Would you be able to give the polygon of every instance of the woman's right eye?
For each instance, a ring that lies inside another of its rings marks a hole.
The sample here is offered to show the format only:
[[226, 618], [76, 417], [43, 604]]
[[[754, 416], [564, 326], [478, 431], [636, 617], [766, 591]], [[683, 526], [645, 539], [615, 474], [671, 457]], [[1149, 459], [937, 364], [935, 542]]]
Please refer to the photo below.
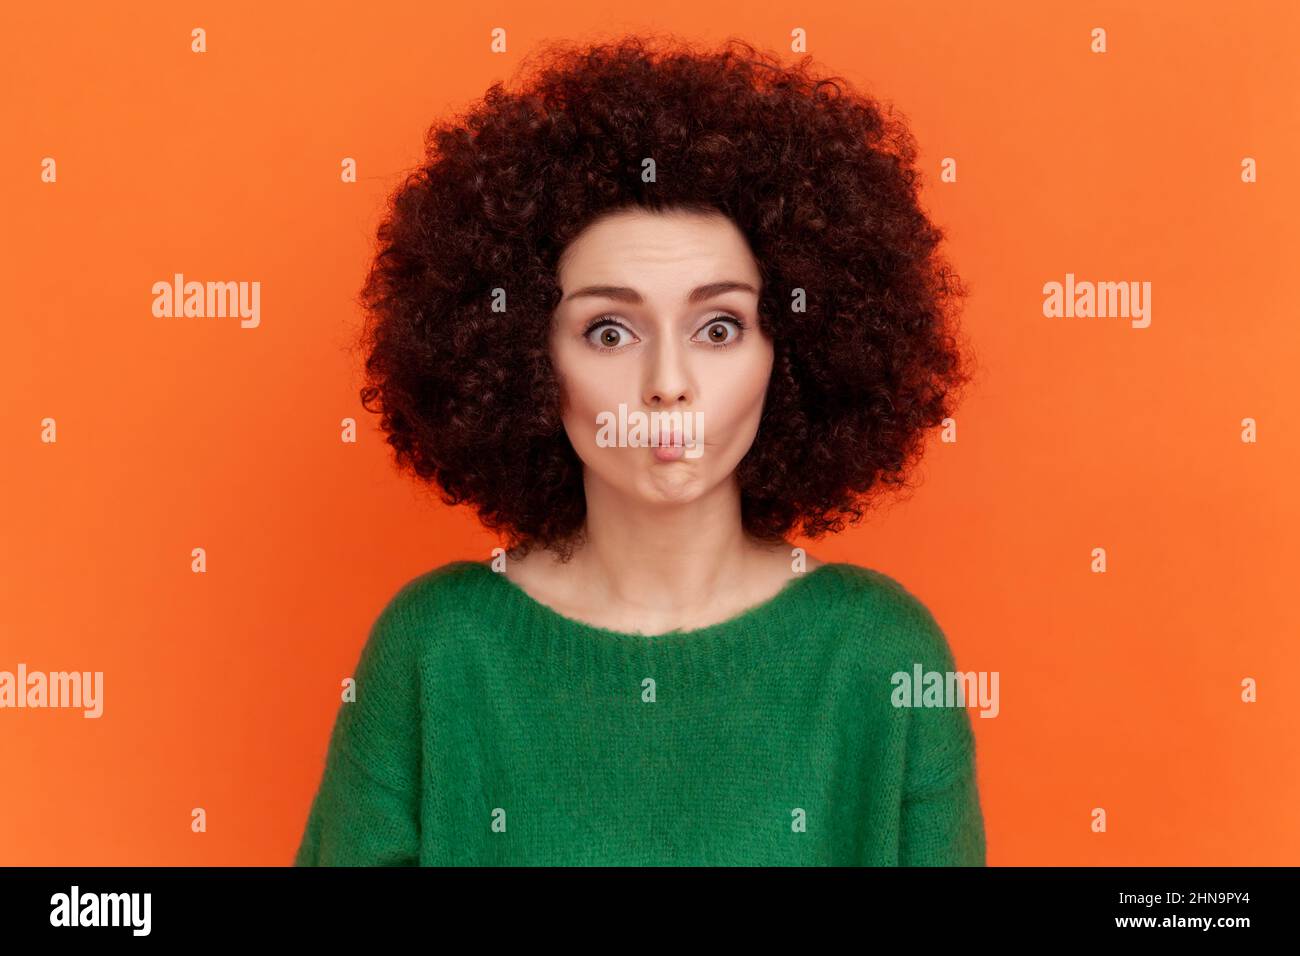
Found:
[[[624, 327], [610, 320], [594, 323], [586, 332], [586, 337], [591, 344], [599, 349], [612, 350], [630, 342], [630, 332]], [[625, 332], [629, 338], [624, 339]]]

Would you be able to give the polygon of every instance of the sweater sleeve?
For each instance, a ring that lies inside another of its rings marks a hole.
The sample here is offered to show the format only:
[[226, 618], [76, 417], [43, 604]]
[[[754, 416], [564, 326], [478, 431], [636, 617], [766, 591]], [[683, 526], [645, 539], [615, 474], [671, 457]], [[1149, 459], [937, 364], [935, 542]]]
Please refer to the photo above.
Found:
[[[976, 779], [976, 747], [969, 710], [966, 706], [910, 708], [906, 762], [900, 824], [900, 866], [986, 866], [985, 828]], [[952, 652], [942, 630], [923, 606], [919, 610], [923, 644], [916, 658], [925, 671], [936, 670], [946, 675], [956, 670]]]
[[421, 758], [419, 677], [406, 622], [411, 591], [408, 585], [394, 597], [375, 620], [355, 670], [355, 700], [341, 702], [327, 748], [323, 776], [313, 800], [294, 866], [413, 866], [419, 863]]

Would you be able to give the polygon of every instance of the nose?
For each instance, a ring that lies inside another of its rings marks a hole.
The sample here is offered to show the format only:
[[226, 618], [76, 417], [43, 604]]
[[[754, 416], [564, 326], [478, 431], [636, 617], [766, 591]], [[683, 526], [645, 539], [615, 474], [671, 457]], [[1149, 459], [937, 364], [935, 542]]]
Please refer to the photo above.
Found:
[[645, 351], [647, 366], [642, 372], [645, 378], [643, 400], [648, 407], [673, 406], [679, 404], [690, 405], [694, 400], [694, 390], [686, 356], [687, 345], [672, 340], [672, 336], [660, 336], [656, 348]]

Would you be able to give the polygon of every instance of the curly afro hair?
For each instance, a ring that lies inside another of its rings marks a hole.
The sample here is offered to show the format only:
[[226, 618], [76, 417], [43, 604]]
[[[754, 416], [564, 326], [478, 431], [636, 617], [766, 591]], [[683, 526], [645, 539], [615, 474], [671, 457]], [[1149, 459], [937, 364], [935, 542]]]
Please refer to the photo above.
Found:
[[[536, 70], [517, 93], [496, 82], [466, 113], [427, 131], [425, 159], [393, 193], [378, 232], [378, 251], [359, 299], [366, 312], [364, 409], [378, 414], [398, 464], [439, 489], [446, 505], [466, 503], [517, 552], [543, 545], [567, 561], [587, 514], [581, 464], [561, 424], [559, 384], [548, 355], [549, 324], [562, 295], [556, 272], [559, 255], [580, 231], [604, 214], [627, 207], [723, 212], [747, 237], [762, 277], [759, 323], [775, 345], [773, 370], [756, 439], [737, 468], [744, 530], [754, 538], [775, 543], [795, 529], [813, 539], [861, 519], [869, 490], [902, 485], [923, 451], [925, 431], [951, 415], [956, 393], [971, 378], [956, 342], [955, 313], [966, 291], [936, 250], [944, 235], [918, 206], [915, 140], [901, 119], [841, 78], [812, 75], [809, 57], [792, 67], [734, 37], [713, 51], [632, 36], [588, 45], [544, 47]], [[653, 157], [656, 181], [643, 181], [642, 162]], [[494, 309], [494, 290], [506, 290], [508, 310]]]

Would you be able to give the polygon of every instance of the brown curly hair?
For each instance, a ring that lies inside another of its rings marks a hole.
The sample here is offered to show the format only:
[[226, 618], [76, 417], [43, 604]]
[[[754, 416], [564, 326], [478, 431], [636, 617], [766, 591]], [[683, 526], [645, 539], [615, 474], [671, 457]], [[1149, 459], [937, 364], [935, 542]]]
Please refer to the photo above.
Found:
[[[902, 120], [841, 78], [812, 75], [809, 56], [793, 67], [733, 37], [716, 50], [697, 50], [678, 38], [661, 45], [644, 36], [542, 49], [536, 73], [515, 93], [496, 83], [464, 114], [427, 131], [425, 159], [394, 192], [378, 232], [379, 248], [359, 299], [368, 316], [360, 343], [367, 352], [362, 406], [378, 415], [398, 464], [439, 489], [446, 505], [466, 503], [517, 552], [544, 545], [567, 560], [586, 520], [582, 465], [561, 425], [559, 385], [547, 350], [551, 316], [561, 297], [556, 262], [568, 243], [599, 216], [620, 209], [721, 211], [747, 237], [762, 276], [759, 321], [775, 347], [773, 369], [755, 442], [737, 467], [744, 530], [755, 539], [778, 542], [795, 528], [813, 539], [862, 519], [866, 492], [880, 485], [903, 486], [923, 450], [924, 432], [951, 415], [956, 393], [971, 378], [956, 342], [955, 313], [967, 291], [936, 250], [944, 235], [919, 208], [915, 141]], [[644, 157], [654, 157], [657, 181], [643, 182]], [[493, 310], [494, 290], [506, 290], [508, 310]], [[806, 297], [803, 312], [791, 308], [797, 289]]]

